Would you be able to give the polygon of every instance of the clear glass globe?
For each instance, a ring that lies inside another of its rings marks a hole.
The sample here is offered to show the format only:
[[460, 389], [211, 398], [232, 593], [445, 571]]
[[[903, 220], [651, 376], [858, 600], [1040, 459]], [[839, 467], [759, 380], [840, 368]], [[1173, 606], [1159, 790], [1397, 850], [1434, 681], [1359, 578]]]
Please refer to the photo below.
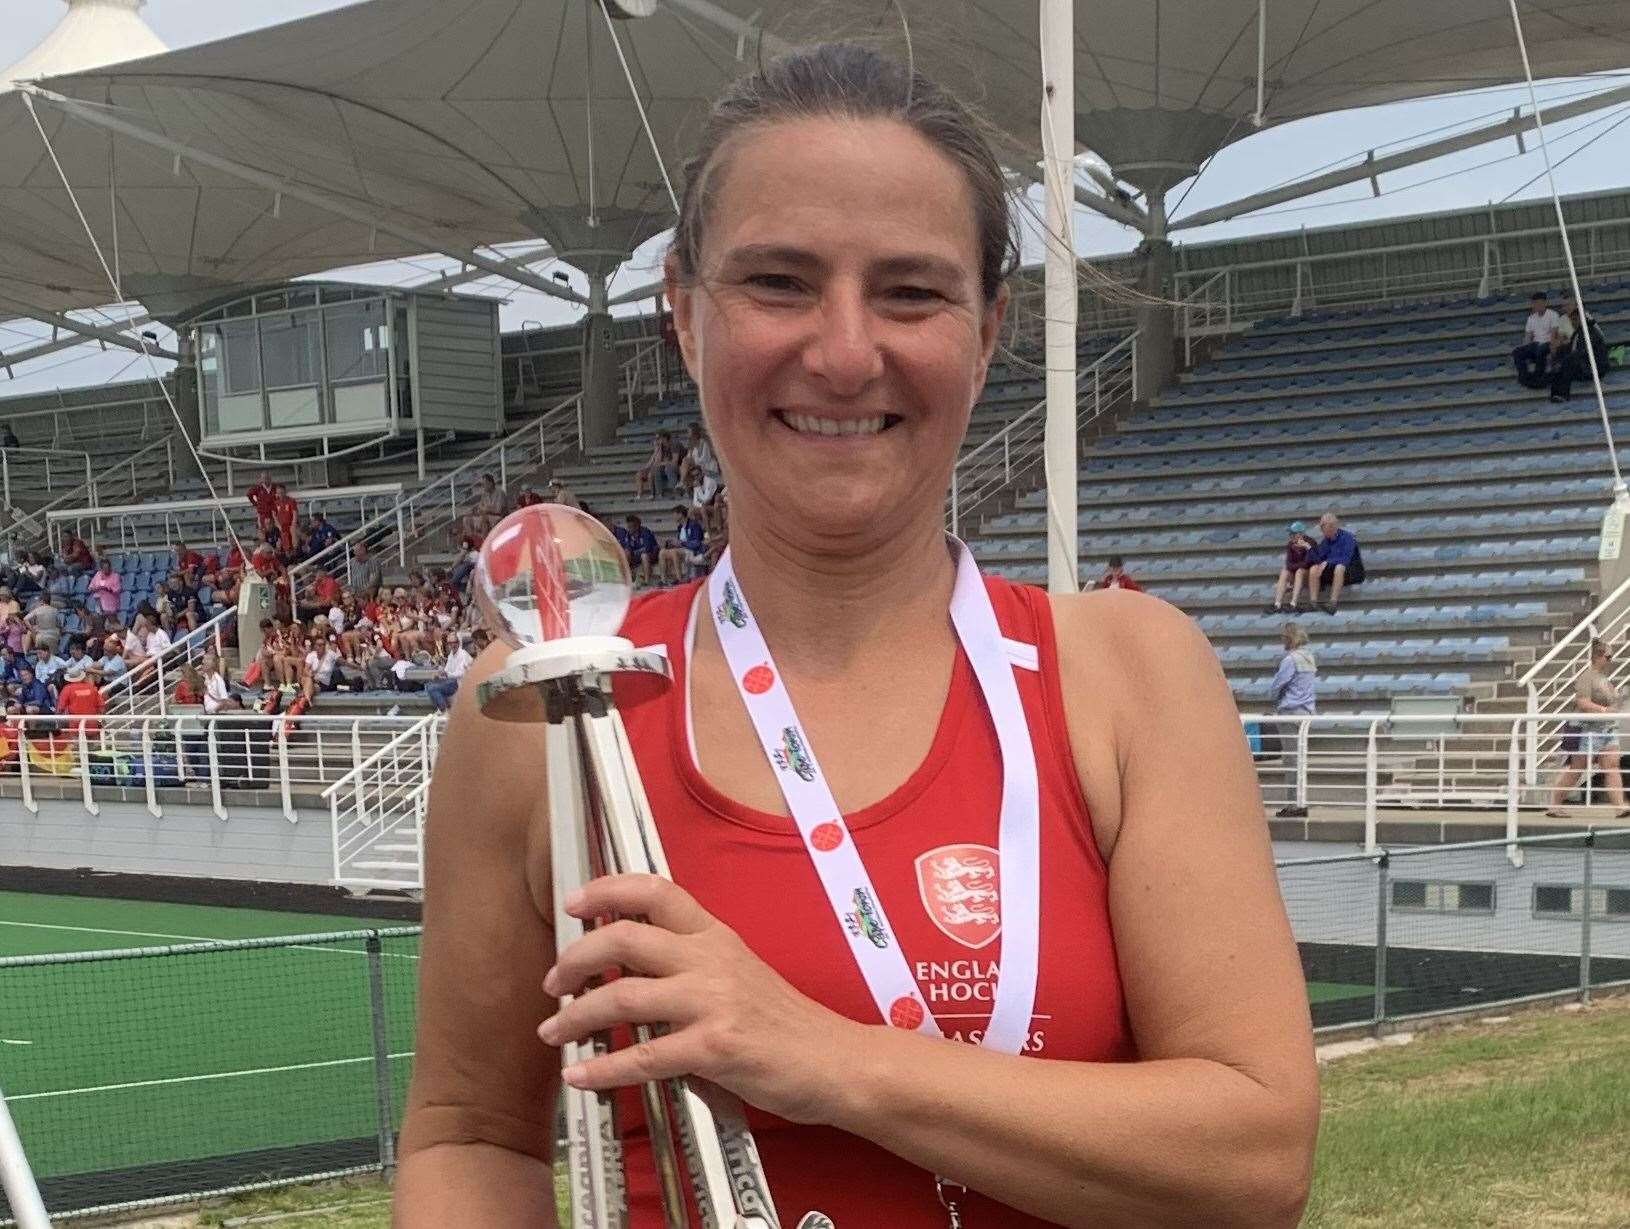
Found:
[[556, 504], [537, 504], [516, 510], [496, 526], [483, 542], [473, 580], [477, 604], [494, 633], [517, 648], [578, 636], [613, 636], [618, 633], [634, 591], [625, 551], [609, 529], [584, 511]]

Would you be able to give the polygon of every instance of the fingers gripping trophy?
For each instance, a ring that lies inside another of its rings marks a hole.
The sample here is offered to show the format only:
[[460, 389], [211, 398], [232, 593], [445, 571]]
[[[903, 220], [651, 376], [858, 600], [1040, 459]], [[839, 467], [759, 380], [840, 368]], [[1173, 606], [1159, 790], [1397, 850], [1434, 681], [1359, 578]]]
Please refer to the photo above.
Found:
[[[545, 722], [556, 954], [582, 937], [590, 924], [563, 911], [568, 893], [600, 875], [636, 873], [672, 878], [612, 691], [617, 675], [640, 675], [658, 691], [670, 678], [666, 656], [616, 636], [633, 592], [625, 553], [610, 531], [584, 511], [559, 505], [539, 504], [513, 512], [486, 537], [475, 573], [475, 594], [492, 630], [514, 648], [503, 667], [480, 684], [478, 695], [484, 714], [500, 721]], [[759, 1157], [739, 1100], [699, 1080], [676, 1079], [644, 1084], [641, 1091], [667, 1227], [680, 1229], [691, 1224], [691, 1205], [705, 1229], [781, 1229]], [[627, 1219], [621, 1136], [611, 1095], [563, 1085], [572, 1229], [618, 1229]], [[562, 1047], [563, 1066], [585, 1061], [610, 1051], [610, 1036], [604, 1035]], [[833, 1229], [829, 1218], [812, 1211], [796, 1229]], [[648, 1042], [656, 1029], [636, 1025], [634, 1039]]]

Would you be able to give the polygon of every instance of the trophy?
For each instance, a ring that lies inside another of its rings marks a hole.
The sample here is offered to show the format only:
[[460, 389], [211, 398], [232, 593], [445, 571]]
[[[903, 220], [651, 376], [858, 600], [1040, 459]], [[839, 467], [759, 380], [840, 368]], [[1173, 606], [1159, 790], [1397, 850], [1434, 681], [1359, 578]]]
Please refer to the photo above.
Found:
[[[625, 551], [607, 528], [584, 511], [560, 505], [540, 504], [520, 509], [501, 522], [484, 541], [474, 575], [475, 595], [491, 630], [514, 648], [502, 669], [479, 684], [478, 697], [485, 715], [500, 721], [545, 722], [556, 952], [580, 938], [591, 924], [564, 913], [560, 901], [591, 878], [618, 873], [670, 874], [612, 689], [615, 675], [638, 675], [657, 693], [670, 680], [666, 655], [616, 636], [633, 592]], [[781, 1229], [741, 1102], [715, 1086], [688, 1078], [645, 1083], [640, 1090], [668, 1229], [687, 1229], [691, 1200], [705, 1229]], [[563, 1085], [571, 1229], [620, 1229], [628, 1220], [623, 1151], [612, 1096]], [[561, 1047], [566, 1066], [610, 1052], [608, 1033]], [[830, 1219], [812, 1211], [796, 1229], [833, 1229]], [[659, 1030], [635, 1025], [635, 1039], [645, 1042]]]

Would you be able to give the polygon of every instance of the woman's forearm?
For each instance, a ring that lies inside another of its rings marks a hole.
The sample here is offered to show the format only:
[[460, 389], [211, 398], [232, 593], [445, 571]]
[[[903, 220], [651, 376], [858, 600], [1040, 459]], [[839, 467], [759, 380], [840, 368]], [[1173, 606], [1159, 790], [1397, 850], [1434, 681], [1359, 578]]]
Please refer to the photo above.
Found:
[[535, 1158], [488, 1143], [440, 1144], [406, 1156], [398, 1169], [393, 1196], [393, 1229], [443, 1229], [451, 1225], [478, 1225], [492, 1229], [556, 1229], [555, 1190], [551, 1166]]
[[1178, 1059], [1109, 1064], [1023, 1059], [880, 1027], [867, 1027], [834, 1092], [833, 1123], [929, 1170], [1023, 1211], [1066, 1225], [1208, 1225], [1293, 1226], [1298, 1223], [1310, 1173], [1308, 1116], [1317, 1116], [1317, 1105], [1302, 1105], [1233, 1068], [1205, 1059]]

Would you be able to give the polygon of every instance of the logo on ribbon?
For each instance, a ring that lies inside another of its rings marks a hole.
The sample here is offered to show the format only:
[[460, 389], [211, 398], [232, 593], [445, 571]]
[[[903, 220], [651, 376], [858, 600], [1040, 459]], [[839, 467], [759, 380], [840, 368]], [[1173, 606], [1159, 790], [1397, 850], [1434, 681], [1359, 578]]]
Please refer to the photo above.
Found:
[[765, 663], [751, 668], [742, 676], [742, 686], [744, 690], [751, 694], [757, 695], [765, 693], [774, 685], [774, 674], [771, 668]]
[[845, 924], [852, 936], [859, 937], [863, 936], [877, 948], [886, 949], [890, 943], [888, 934], [882, 923], [871, 895], [865, 888], [855, 888], [852, 895], [854, 911], [845, 915]]
[[997, 938], [1002, 928], [998, 884], [999, 855], [996, 849], [978, 844], [952, 844], [933, 849], [919, 856], [915, 861], [920, 897], [929, 917], [942, 932], [955, 941], [971, 949], [983, 948]]
[[772, 752], [772, 757], [777, 767], [783, 771], [790, 771], [806, 782], [812, 782], [816, 775], [815, 767], [802, 741], [801, 736], [796, 727], [790, 726], [783, 729], [781, 746]]
[[827, 852], [834, 850], [843, 842], [844, 830], [838, 823], [827, 821], [816, 826], [810, 831], [809, 843], [818, 851]]
[[728, 623], [739, 629], [746, 627], [748, 619], [747, 612], [733, 579], [727, 579], [723, 586], [723, 599], [715, 610], [716, 619], [721, 624]]

